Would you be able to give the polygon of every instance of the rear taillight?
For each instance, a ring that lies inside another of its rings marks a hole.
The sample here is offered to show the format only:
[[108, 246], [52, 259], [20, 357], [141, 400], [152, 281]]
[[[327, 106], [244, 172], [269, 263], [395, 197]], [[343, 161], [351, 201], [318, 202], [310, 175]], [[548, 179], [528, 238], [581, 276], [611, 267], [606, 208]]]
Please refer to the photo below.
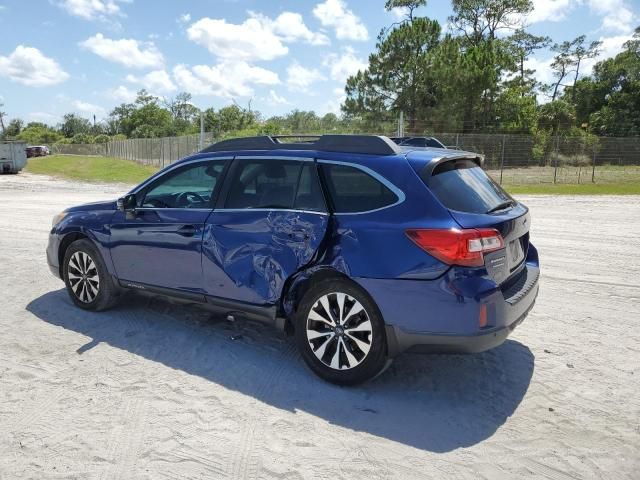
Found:
[[477, 267], [484, 264], [484, 254], [500, 249], [504, 247], [504, 240], [498, 231], [494, 229], [411, 229], [406, 231], [407, 236], [418, 246], [445, 264]]

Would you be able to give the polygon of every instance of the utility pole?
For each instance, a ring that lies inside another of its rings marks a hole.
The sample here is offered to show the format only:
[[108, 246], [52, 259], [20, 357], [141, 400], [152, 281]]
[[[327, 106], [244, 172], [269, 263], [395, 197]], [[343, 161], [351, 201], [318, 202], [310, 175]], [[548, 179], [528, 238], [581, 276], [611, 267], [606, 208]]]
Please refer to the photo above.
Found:
[[397, 134], [398, 137], [404, 137], [404, 112], [400, 110], [399, 116]]
[[204, 113], [201, 109], [200, 114], [200, 151], [204, 149]]
[[4, 107], [4, 103], [0, 102], [0, 127], [2, 131], [2, 133], [3, 135], [5, 131], [4, 118], [6, 114], [6, 112], [2, 111], [2, 107]]

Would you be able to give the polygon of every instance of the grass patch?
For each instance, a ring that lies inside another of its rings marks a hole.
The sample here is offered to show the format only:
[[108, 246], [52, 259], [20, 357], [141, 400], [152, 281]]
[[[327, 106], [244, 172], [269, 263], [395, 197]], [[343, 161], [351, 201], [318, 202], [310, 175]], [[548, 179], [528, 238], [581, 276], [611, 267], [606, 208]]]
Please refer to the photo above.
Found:
[[[117, 182], [133, 184], [141, 182], [157, 171], [157, 167], [142, 165], [132, 161], [105, 157], [94, 157], [59, 155], [53, 155], [46, 157], [29, 158], [26, 171], [33, 173], [90, 182]], [[515, 176], [516, 183], [512, 184], [506, 176], [503, 187], [512, 194], [585, 195], [640, 195], [640, 177], [633, 176], [636, 172], [628, 167], [623, 171], [614, 167], [609, 169], [613, 171], [619, 176], [609, 179], [600, 178], [604, 183], [555, 183], [527, 183], [525, 177]], [[605, 168], [600, 169], [600, 174], [603, 178]], [[528, 169], [530, 175], [534, 169]], [[608, 179], [611, 183], [606, 183]], [[543, 172], [534, 172], [539, 174]]]
[[70, 179], [91, 182], [106, 182], [139, 183], [158, 171], [157, 167], [142, 165], [131, 161], [105, 157], [93, 157], [58, 155], [52, 155], [45, 157], [35, 157], [29, 159], [25, 170], [35, 174], [41, 174]]
[[502, 185], [510, 194], [538, 194], [561, 195], [640, 195], [640, 183], [617, 183], [595, 184], [592, 183], [588, 184], [542, 184], [512, 185]]

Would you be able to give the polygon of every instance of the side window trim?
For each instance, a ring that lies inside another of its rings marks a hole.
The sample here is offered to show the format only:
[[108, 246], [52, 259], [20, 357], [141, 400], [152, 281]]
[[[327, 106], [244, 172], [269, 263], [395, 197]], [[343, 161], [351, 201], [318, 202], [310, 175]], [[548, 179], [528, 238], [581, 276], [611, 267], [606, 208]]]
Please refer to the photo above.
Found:
[[[167, 169], [160, 175], [155, 175], [136, 187], [130, 192], [139, 196], [139, 201], [142, 201], [147, 192], [168, 175], [172, 175], [177, 170], [185, 169], [191, 167], [204, 163], [219, 161], [225, 162], [224, 167], [219, 179], [213, 189], [211, 199], [208, 208], [188, 209], [191, 211], [209, 211], [213, 210], [218, 197], [226, 178], [231, 162], [234, 157], [230, 156], [212, 157], [199, 159], [182, 163], [178, 163]], [[148, 207], [138, 206], [137, 210], [149, 211], [154, 210], [170, 211], [179, 210], [185, 210], [185, 208], [169, 207], [170, 208], [156, 207]]]
[[[366, 166], [355, 163], [330, 160], [318, 159], [318, 164], [329, 164], [355, 168], [362, 171], [381, 183], [397, 196], [397, 201], [391, 204], [381, 207], [369, 210], [358, 212], [335, 212], [335, 207], [332, 206], [333, 211], [333, 215], [339, 216], [348, 215], [357, 215], [368, 214], [394, 207], [402, 203], [406, 200], [406, 196], [404, 192], [384, 177]], [[326, 176], [323, 171], [322, 180], [326, 182]]]
[[[325, 196], [324, 187], [318, 168], [316, 159], [309, 157], [300, 157], [256, 155], [243, 155], [233, 157], [225, 170], [223, 180], [225, 180], [220, 189], [215, 202], [214, 212], [230, 212], [228, 213], [252, 211], [253, 212], [259, 212], [278, 211], [307, 213], [321, 215], [329, 215], [327, 200]], [[231, 179], [233, 179], [236, 171], [239, 167], [240, 163], [245, 160], [261, 160], [259, 159], [278, 160], [302, 163], [298, 178], [298, 182], [296, 186], [296, 194], [299, 187], [300, 177], [301, 177], [304, 164], [312, 163], [315, 167], [316, 177], [323, 194], [324, 211], [316, 211], [292, 208], [287, 209], [283, 208], [224, 208], [231, 188]]]

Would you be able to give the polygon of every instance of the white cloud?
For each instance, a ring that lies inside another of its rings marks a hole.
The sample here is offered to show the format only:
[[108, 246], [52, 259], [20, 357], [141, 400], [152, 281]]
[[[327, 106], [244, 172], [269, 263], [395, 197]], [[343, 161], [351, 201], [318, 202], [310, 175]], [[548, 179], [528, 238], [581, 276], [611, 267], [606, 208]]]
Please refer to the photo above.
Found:
[[115, 40], [104, 37], [101, 33], [97, 34], [80, 43], [80, 46], [107, 60], [123, 65], [130, 68], [155, 68], [160, 67], [164, 64], [164, 59], [161, 53], [156, 47], [153, 42], [140, 42], [134, 39], [123, 39]]
[[69, 76], [55, 60], [46, 56], [36, 48], [19, 45], [12, 53], [7, 56], [0, 56], [0, 76], [5, 76], [16, 82], [29, 86], [40, 87], [58, 84], [67, 80]]
[[59, 116], [55, 115], [45, 112], [30, 112], [27, 116], [28, 121], [40, 122], [45, 123], [51, 125], [57, 123], [60, 118]]
[[347, 8], [346, 3], [342, 0], [326, 0], [325, 2], [317, 4], [312, 13], [320, 20], [322, 26], [334, 28], [336, 37], [339, 39], [363, 41], [368, 40], [368, 32], [366, 27], [362, 22], [360, 18]]
[[553, 62], [553, 58], [549, 58], [540, 60], [534, 57], [530, 57], [530, 58], [526, 60], [524, 65], [525, 69], [534, 70], [535, 72], [534, 76], [540, 83], [548, 84], [552, 82], [554, 77], [553, 76], [551, 68], [551, 63]]
[[607, 30], [629, 33], [633, 30], [638, 19], [625, 0], [533, 0], [534, 9], [526, 18], [527, 23], [531, 24], [545, 21], [558, 22], [566, 20], [568, 14], [578, 7], [587, 7], [593, 14], [602, 18], [601, 28]]
[[282, 39], [273, 32], [270, 27], [266, 26], [259, 20], [255, 18], [249, 18], [241, 24], [232, 24], [223, 19], [202, 18], [187, 28], [187, 35], [189, 39], [198, 44], [205, 47], [213, 54], [223, 59], [236, 60], [270, 60], [288, 54], [288, 49], [283, 43]]
[[278, 95], [274, 90], [270, 90], [268, 96], [263, 100], [265, 100], [267, 104], [274, 106], [279, 105], [289, 105], [291, 104], [287, 99], [282, 96]]
[[596, 63], [608, 58], [614, 57], [624, 49], [623, 44], [632, 39], [631, 33], [626, 35], [621, 35], [609, 37], [600, 37], [599, 39], [602, 43], [599, 55], [595, 58], [585, 60], [581, 67], [581, 74], [591, 74], [593, 67]]
[[254, 12], [249, 12], [249, 17], [241, 24], [228, 23], [225, 19], [214, 19], [205, 17], [192, 24], [187, 30], [187, 35], [189, 39], [198, 44], [205, 47], [213, 54], [222, 59], [251, 61], [270, 60], [286, 55], [289, 51], [285, 43], [297, 41], [302, 41], [315, 45], [329, 45], [329, 39], [324, 34], [312, 32], [305, 24], [301, 15], [293, 12], [284, 12], [274, 19]]
[[327, 45], [331, 42], [328, 37], [321, 33], [314, 33], [307, 27], [301, 15], [293, 12], [283, 12], [274, 20], [260, 14], [250, 12], [251, 17], [258, 20], [267, 28], [286, 42], [303, 41], [313, 45]]
[[176, 90], [176, 87], [169, 75], [165, 70], [154, 70], [142, 76], [127, 75], [126, 80], [131, 83], [138, 84], [142, 86], [149, 91], [163, 93], [171, 92]]
[[215, 96], [224, 98], [243, 97], [251, 96], [254, 92], [252, 85], [274, 85], [280, 83], [278, 76], [275, 72], [259, 67], [252, 66], [243, 61], [235, 62], [226, 61], [213, 66], [197, 65], [190, 67], [183, 65], [176, 66], [173, 70], [174, 79], [182, 89], [196, 95]]
[[187, 13], [180, 15], [178, 18], [178, 22], [181, 23], [186, 23], [190, 22], [192, 17], [191, 16], [189, 13]]
[[330, 99], [324, 106], [324, 111], [319, 112], [322, 114], [327, 113], [333, 113], [337, 115], [341, 115], [341, 106], [346, 99], [346, 95], [343, 88], [335, 88], [333, 91], [334, 98]]
[[407, 17], [410, 11], [408, 7], [394, 7], [390, 12], [395, 18], [398, 21], [405, 20]]
[[329, 68], [330, 74], [330, 78], [334, 80], [342, 83], [346, 82], [347, 78], [356, 73], [360, 70], [364, 70], [368, 67], [368, 63], [364, 60], [357, 57], [353, 48], [349, 47], [344, 47], [342, 54], [332, 53], [326, 56], [323, 62], [324, 66]]
[[309, 86], [316, 82], [327, 80], [317, 69], [309, 69], [302, 66], [296, 62], [290, 65], [287, 69], [287, 85], [294, 90], [306, 91]]
[[93, 115], [100, 117], [104, 116], [106, 112], [104, 108], [90, 103], [81, 101], [80, 100], [76, 100], [72, 102], [72, 106], [79, 112], [84, 114]]
[[136, 92], [126, 87], [127, 86], [120, 85], [118, 87], [108, 91], [107, 94], [109, 97], [119, 102], [126, 103], [130, 103], [135, 100], [137, 96]]
[[597, 15], [602, 17], [602, 28], [606, 30], [619, 31], [617, 32], [628, 33], [632, 32], [635, 26], [635, 22], [638, 20], [631, 9], [624, 0], [586, 0], [591, 11]]
[[579, 3], [575, 0], [533, 0], [533, 10], [526, 18], [527, 22], [531, 24], [546, 21], [558, 22], [564, 20], [567, 13]]
[[62, 0], [58, 5], [70, 14], [87, 20], [104, 19], [110, 16], [121, 15], [121, 11], [116, 1], [112, 0]]

